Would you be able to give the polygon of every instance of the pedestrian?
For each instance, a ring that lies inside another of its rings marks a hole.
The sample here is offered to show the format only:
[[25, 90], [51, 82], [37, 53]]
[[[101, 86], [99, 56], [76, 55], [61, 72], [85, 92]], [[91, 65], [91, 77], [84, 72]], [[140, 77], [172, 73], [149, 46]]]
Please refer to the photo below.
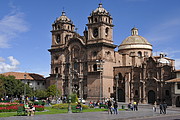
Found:
[[165, 112], [162, 110], [164, 110], [162, 102], [161, 102], [159, 106], [160, 110], [160, 114], [161, 114]]
[[157, 104], [155, 100], [153, 107], [153, 112], [156, 112]]
[[165, 101], [163, 104], [163, 111], [165, 115], [166, 113], [167, 105]]
[[110, 100], [108, 102], [108, 115], [110, 111], [111, 115], [112, 113], [112, 104]]
[[80, 111], [82, 111], [82, 107], [79, 101], [76, 107], [76, 109], [80, 109]]
[[115, 101], [113, 105], [114, 107], [114, 114], [117, 114], [117, 110], [118, 106], [117, 102]]
[[137, 104], [137, 102], [134, 102], [134, 108], [133, 106], [134, 110], [134, 111], [138, 111]]

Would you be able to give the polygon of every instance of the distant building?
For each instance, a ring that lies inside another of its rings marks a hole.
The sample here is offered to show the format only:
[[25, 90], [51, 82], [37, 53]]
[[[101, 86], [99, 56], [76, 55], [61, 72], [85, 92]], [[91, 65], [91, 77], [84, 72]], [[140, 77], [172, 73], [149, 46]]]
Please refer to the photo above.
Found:
[[14, 72], [5, 72], [7, 73], [2, 73], [2, 75], [9, 76], [9, 75], [14, 76], [16, 77], [14, 78], [22, 81], [22, 82], [29, 85], [29, 87], [33, 88], [33, 90], [41, 89], [45, 89], [45, 85], [46, 81], [45, 83], [45, 78], [41, 75], [33, 73], [28, 73]]
[[139, 35], [138, 31], [135, 27], [131, 29], [131, 35], [124, 40], [118, 47], [118, 51], [114, 51], [117, 46], [113, 44], [113, 18], [107, 10], [103, 8], [102, 4], [100, 3], [98, 8], [97, 8], [91, 12], [88, 18], [88, 22], [84, 31], [84, 35], [82, 36], [77, 33], [75, 29], [75, 26], [72, 21], [66, 15], [64, 11], [60, 17], [56, 19], [52, 25], [52, 42], [51, 47], [48, 51], [50, 52], [51, 56], [51, 73], [47, 80], [47, 85], [57, 84], [58, 88], [62, 90], [62, 95], [68, 95], [72, 91], [78, 94], [78, 96], [86, 99], [93, 100], [103, 100], [107, 98], [112, 97], [121, 102], [130, 102], [147, 103], [152, 104], [156, 101], [158, 102], [162, 101], [166, 101], [170, 106], [172, 103], [171, 88], [170, 84], [166, 84], [165, 81], [175, 78], [175, 74], [174, 73], [175, 69], [174, 60], [167, 57], [162, 53], [158, 56], [153, 56], [152, 53], [153, 48], [151, 44], [143, 37]]
[[172, 105], [178, 107], [180, 107], [180, 70], [176, 70], [176, 77], [177, 78], [166, 81], [166, 83], [170, 83], [171, 84], [172, 98]]

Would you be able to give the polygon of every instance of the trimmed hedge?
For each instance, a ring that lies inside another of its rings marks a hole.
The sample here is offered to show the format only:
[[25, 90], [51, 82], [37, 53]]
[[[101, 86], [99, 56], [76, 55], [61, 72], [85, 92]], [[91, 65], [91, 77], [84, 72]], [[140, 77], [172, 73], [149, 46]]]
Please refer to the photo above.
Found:
[[[59, 109], [68, 109], [68, 105], [70, 104], [66, 103], [63, 103], [65, 104], [58, 104], [52, 105], [52, 108]], [[88, 106], [83, 104], [81, 104], [81, 105], [83, 109], [88, 109]], [[76, 103], [71, 103], [71, 106], [76, 106], [78, 104]]]

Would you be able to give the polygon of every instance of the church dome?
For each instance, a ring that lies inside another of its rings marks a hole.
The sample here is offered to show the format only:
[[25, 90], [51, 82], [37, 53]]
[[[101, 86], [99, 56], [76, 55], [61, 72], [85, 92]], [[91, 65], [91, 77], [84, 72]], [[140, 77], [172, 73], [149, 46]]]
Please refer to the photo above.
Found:
[[123, 41], [121, 44], [118, 48], [119, 50], [126, 49], [130, 49], [136, 48], [140, 49], [138, 48], [142, 49], [140, 48], [148, 49], [152, 50], [152, 45], [143, 37], [138, 35], [138, 29], [134, 27], [135, 28], [131, 29], [131, 36], [128, 37], [124, 40]]
[[72, 23], [72, 22], [66, 15], [64, 11], [63, 11], [61, 16], [55, 20], [57, 21], [55, 22], [61, 22]]
[[92, 15], [106, 15], [110, 16], [109, 12], [104, 8], [102, 7], [102, 3], [100, 3], [98, 8], [95, 9], [97, 10], [92, 11]]

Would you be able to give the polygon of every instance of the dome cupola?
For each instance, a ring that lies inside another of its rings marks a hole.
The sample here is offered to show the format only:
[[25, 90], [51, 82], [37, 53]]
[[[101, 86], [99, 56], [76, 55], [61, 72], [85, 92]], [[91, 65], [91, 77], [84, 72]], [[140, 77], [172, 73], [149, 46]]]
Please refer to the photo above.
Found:
[[98, 9], [97, 7], [94, 11], [93, 10], [91, 15], [106, 15], [111, 16], [108, 11], [104, 8], [103, 9], [102, 3], [100, 3]]
[[66, 15], [64, 11], [63, 11], [61, 16], [58, 18], [57, 18], [55, 22], [60, 22], [67, 23], [71, 23], [72, 25], [72, 22]]
[[131, 36], [128, 37], [124, 40], [123, 41], [118, 48], [118, 50], [133, 49], [147, 49], [152, 50], [152, 45], [143, 37], [138, 35], [138, 29], [134, 27], [134, 28], [131, 29]]

